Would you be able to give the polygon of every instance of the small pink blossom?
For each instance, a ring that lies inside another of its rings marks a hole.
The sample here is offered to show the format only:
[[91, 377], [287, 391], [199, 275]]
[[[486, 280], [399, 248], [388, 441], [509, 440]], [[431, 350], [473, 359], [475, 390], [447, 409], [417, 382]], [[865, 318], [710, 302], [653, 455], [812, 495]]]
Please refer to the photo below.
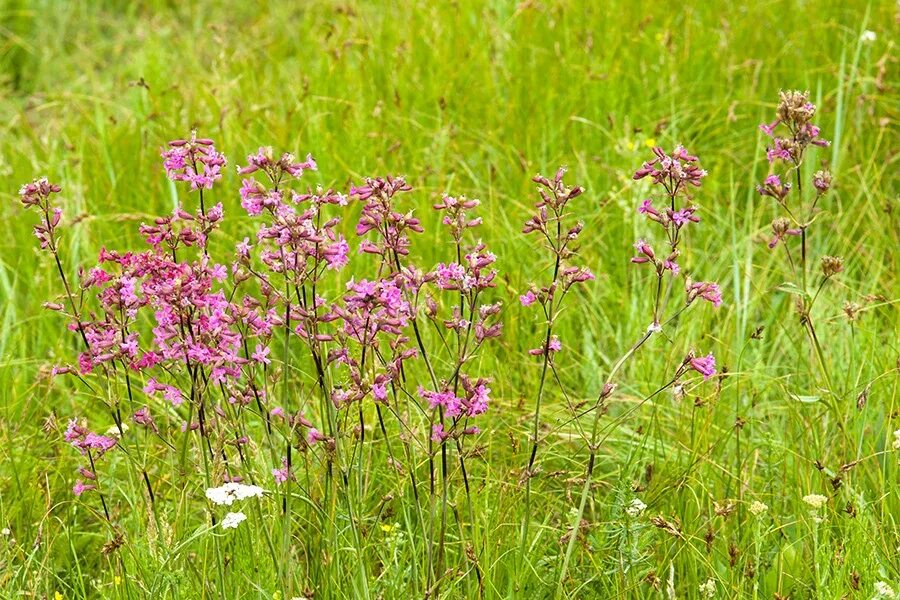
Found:
[[257, 345], [253, 354], [251, 358], [255, 361], [266, 365], [271, 364], [271, 359], [267, 358], [271, 350], [269, 347], [261, 345]]
[[689, 356], [687, 363], [690, 368], [703, 375], [705, 381], [716, 374], [716, 360], [712, 353], [711, 353], [704, 357], [697, 357]]
[[293, 476], [288, 466], [287, 459], [283, 457], [282, 462], [282, 466], [279, 468], [272, 468], [272, 474], [277, 485], [279, 485], [288, 481], [288, 479], [293, 479]]
[[73, 494], [76, 496], [81, 496], [84, 492], [96, 489], [96, 486], [92, 484], [86, 484], [80, 479], [78, 479], [72, 489]]
[[521, 305], [526, 307], [532, 305], [537, 299], [537, 297], [532, 290], [528, 290], [525, 294], [519, 296], [519, 298]]

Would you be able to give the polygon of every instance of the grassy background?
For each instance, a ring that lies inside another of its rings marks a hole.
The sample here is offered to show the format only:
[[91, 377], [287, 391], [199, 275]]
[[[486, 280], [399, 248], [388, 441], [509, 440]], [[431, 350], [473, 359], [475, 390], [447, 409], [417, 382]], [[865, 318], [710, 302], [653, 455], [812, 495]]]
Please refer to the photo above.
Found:
[[[549, 265], [519, 232], [534, 197], [530, 176], [567, 164], [570, 179], [589, 189], [575, 207], [586, 223], [581, 256], [599, 276], [562, 320], [561, 378], [574, 401], [593, 397], [610, 367], [647, 326], [652, 298], [648, 274], [627, 264], [634, 238], [649, 233], [633, 208], [648, 190], [629, 179], [654, 144], [684, 143], [711, 172], [698, 196], [704, 222], [691, 233], [686, 261], [702, 278], [722, 282], [726, 303], [719, 311], [696, 311], [628, 364], [608, 420], [586, 538], [576, 555], [566, 592], [575, 597], [652, 596], [665, 592], [670, 571], [678, 597], [695, 597], [699, 584], [713, 577], [722, 596], [871, 597], [874, 581], [900, 582], [898, 468], [891, 432], [900, 427], [897, 367], [900, 218], [897, 179], [897, 6], [892, 2], [711, 2], [690, 6], [638, 6], [630, 2], [271, 2], [105, 2], [7, 1], [0, 4], [0, 212], [7, 230], [0, 242], [0, 524], [11, 532], [0, 541], [0, 585], [5, 597], [218, 597], [277, 597], [272, 565], [253, 558], [262, 541], [249, 530], [230, 548], [227, 581], [215, 581], [208, 542], [195, 539], [184, 506], [172, 510], [170, 532], [148, 532], [137, 482], [123, 478], [117, 496], [127, 569], [98, 549], [112, 534], [69, 492], [78, 458], [44, 420], [87, 412], [74, 386], [46, 378], [47, 365], [71, 359], [77, 343], [39, 303], [59, 292], [50, 263], [33, 251], [32, 220], [13, 199], [20, 184], [44, 174], [64, 187], [67, 267], [91, 261], [99, 247], [137, 247], [137, 224], [171, 208], [178, 193], [163, 177], [158, 153], [165, 141], [197, 128], [236, 164], [261, 145], [315, 155], [321, 169], [310, 180], [341, 187], [366, 175], [405, 174], [416, 189], [412, 202], [422, 215], [442, 191], [482, 198], [483, 238], [497, 254], [503, 282], [497, 292], [508, 304], [501, 350], [481, 360], [494, 379], [495, 401], [473, 469], [477, 521], [470, 526], [488, 597], [543, 597], [553, 588], [560, 547], [588, 452], [568, 420], [561, 392], [551, 387], [533, 542], [524, 569], [514, 560], [523, 494], [517, 479], [527, 460], [527, 431], [540, 365], [523, 354], [538, 343], [540, 324], [513, 300], [531, 280], [546, 278]], [[790, 296], [774, 289], [786, 280], [780, 258], [763, 244], [775, 207], [752, 190], [767, 173], [757, 123], [769, 119], [780, 88], [810, 89], [820, 109], [817, 121], [834, 145], [812, 157], [834, 170], [836, 185], [810, 238], [812, 256], [843, 255], [847, 271], [823, 293], [815, 312], [836, 386], [835, 410], [796, 397], [823, 395]], [[401, 493], [402, 483], [393, 480], [368, 486], [369, 530], [363, 560], [374, 580], [373, 595], [406, 598], [421, 562], [409, 544], [376, 526], [404, 504], [378, 512], [384, 493]], [[713, 352], [733, 375], [679, 402], [660, 396], [615, 421], [666, 379], [691, 345]], [[323, 576], [308, 565], [322, 560], [310, 524], [300, 524], [286, 564], [296, 565], [297, 590], [317, 580], [316, 598], [355, 594], [343, 584], [358, 558], [336, 549]], [[637, 489], [652, 513], [679, 519], [685, 536], [675, 539], [643, 522], [626, 524], [621, 514]], [[445, 258], [450, 249], [429, 229], [414, 251], [426, 266]], [[238, 216], [238, 178], [231, 167], [213, 197]], [[881, 295], [853, 325], [841, 316], [842, 302]], [[817, 525], [800, 499], [811, 492], [834, 496]], [[223, 249], [253, 230], [246, 218], [231, 218], [219, 243]], [[451, 576], [440, 591], [448, 598], [473, 594], [472, 578]], [[740, 512], [724, 518], [714, 511], [728, 499], [739, 500]], [[770, 505], [767, 515], [754, 519], [745, 508], [754, 499]], [[856, 460], [836, 491], [829, 481], [842, 465]], [[868, 405], [857, 411], [857, 395], [868, 387]], [[865, 28], [878, 34], [873, 44], [860, 41]]]

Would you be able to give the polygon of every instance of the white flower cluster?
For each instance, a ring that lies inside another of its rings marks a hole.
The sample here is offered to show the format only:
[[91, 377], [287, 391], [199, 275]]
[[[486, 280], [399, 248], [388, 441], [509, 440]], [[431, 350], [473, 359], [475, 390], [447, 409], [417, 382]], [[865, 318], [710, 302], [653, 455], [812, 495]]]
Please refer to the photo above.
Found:
[[823, 507], [827, 502], [828, 498], [826, 496], [817, 494], [811, 494], [803, 497], [803, 501], [814, 509], [819, 509]]
[[647, 505], [639, 499], [635, 497], [625, 510], [627, 514], [631, 517], [637, 517], [641, 515], [644, 511], [646, 509]]
[[[221, 486], [213, 488], [208, 488], [205, 493], [206, 497], [214, 504], [231, 506], [234, 502], [254, 497], [259, 498], [263, 497], [264, 492], [263, 488], [253, 485], [247, 485], [235, 482], [227, 482]], [[221, 522], [222, 529], [235, 529], [241, 523], [247, 519], [246, 515], [242, 512], [228, 512]]]
[[765, 503], [755, 500], [750, 504], [749, 510], [752, 515], [757, 516], [767, 511], [768, 507]]
[[241, 522], [245, 521], [247, 517], [245, 516], [243, 512], [228, 512], [221, 522], [221, 527], [224, 529], [232, 528], [236, 528]]
[[881, 581], [875, 583], [874, 587], [876, 594], [873, 600], [884, 599], [891, 599], [896, 598], [896, 594], [892, 587], [888, 583]]
[[228, 482], [219, 487], [206, 489], [206, 497], [215, 504], [220, 505], [232, 505], [234, 501], [253, 497], [262, 498], [264, 491], [261, 487], [253, 485], [249, 485], [233, 482]]

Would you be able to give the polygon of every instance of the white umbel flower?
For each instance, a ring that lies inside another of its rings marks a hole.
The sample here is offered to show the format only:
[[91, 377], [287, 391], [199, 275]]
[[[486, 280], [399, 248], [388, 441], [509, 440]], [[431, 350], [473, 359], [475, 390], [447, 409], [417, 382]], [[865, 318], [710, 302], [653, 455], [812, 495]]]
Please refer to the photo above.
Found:
[[757, 516], [767, 511], [768, 507], [765, 503], [755, 500], [750, 504], [749, 510], [752, 515]]
[[262, 498], [264, 491], [261, 487], [253, 485], [247, 485], [235, 482], [228, 482], [219, 487], [206, 489], [206, 497], [215, 504], [220, 505], [232, 505], [234, 501], [254, 497]]
[[226, 514], [221, 523], [221, 527], [224, 529], [232, 529], [237, 528], [240, 523], [246, 520], [246, 515], [241, 512], [230, 512]]
[[898, 450], [900, 450], [900, 429], [897, 430], [893, 432], [894, 438], [892, 445], [893, 449]]
[[887, 582], [877, 581], [874, 586], [876, 594], [873, 600], [880, 599], [893, 599], [897, 597], [895, 592], [891, 586]]
[[700, 584], [699, 589], [700, 596], [704, 598], [711, 599], [715, 597], [716, 593], [716, 584], [713, 579], [709, 578], [705, 583]]
[[647, 506], [644, 502], [635, 497], [625, 510], [627, 514], [631, 517], [638, 517], [643, 513]]
[[803, 501], [814, 509], [819, 509], [823, 507], [826, 503], [828, 499], [826, 496], [817, 494], [811, 494], [803, 497]]

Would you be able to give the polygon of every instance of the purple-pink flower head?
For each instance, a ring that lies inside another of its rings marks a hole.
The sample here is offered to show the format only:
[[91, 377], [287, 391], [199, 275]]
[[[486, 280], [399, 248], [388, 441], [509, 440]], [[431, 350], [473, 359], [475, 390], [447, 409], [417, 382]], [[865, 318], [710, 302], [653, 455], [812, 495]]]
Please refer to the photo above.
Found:
[[770, 174], [765, 180], [763, 184], [756, 187], [760, 195], [772, 197], [780, 201], [784, 199], [788, 194], [791, 188], [791, 184], [789, 183], [783, 184], [780, 177], [776, 174]]
[[698, 297], [711, 303], [714, 307], [718, 308], [722, 303], [722, 297], [720, 289], [717, 283], [713, 282], [696, 282], [692, 283], [688, 281], [686, 284], [687, 302], [690, 303]]
[[573, 285], [595, 280], [595, 276], [587, 267], [581, 267], [571, 266], [563, 269], [560, 274], [560, 279], [561, 285], [564, 290], [568, 290]]
[[99, 457], [112, 448], [117, 444], [117, 440], [109, 437], [97, 434], [80, 425], [76, 419], [71, 419], [64, 435], [64, 439], [83, 454], [87, 454], [91, 450], [95, 451], [95, 455]]
[[328, 438], [317, 429], [315, 428], [309, 428], [306, 439], [309, 445], [313, 445], [319, 442], [327, 441]]
[[634, 248], [638, 251], [639, 255], [632, 258], [631, 262], [639, 264], [650, 262], [655, 260], [655, 254], [653, 250], [643, 239], [640, 239], [634, 244]]
[[642, 214], [646, 214], [659, 217], [660, 213], [652, 206], [652, 199], [644, 199], [638, 208], [638, 212]]
[[469, 199], [464, 196], [454, 197], [445, 194], [439, 202], [433, 205], [434, 210], [443, 211], [442, 223], [449, 227], [452, 237], [459, 243], [465, 230], [479, 226], [482, 222], [481, 217], [470, 217], [468, 213], [479, 205], [480, 201], [476, 199]]
[[291, 472], [286, 458], [282, 458], [281, 467], [272, 469], [272, 474], [277, 485], [287, 482], [290, 479], [294, 478]]
[[819, 195], [826, 193], [830, 188], [832, 184], [832, 175], [830, 171], [826, 170], [818, 170], [813, 177], [813, 184]]
[[[809, 92], [793, 91], [781, 91], [779, 97], [779, 103], [777, 109], [777, 119], [771, 123], [760, 125], [760, 129], [767, 135], [773, 139], [773, 146], [767, 149], [767, 158], [770, 162], [783, 161], [796, 163], [800, 161], [807, 146], [812, 145], [824, 147], [829, 145], [828, 141], [820, 138], [820, 129], [811, 122], [816, 112], [816, 106], [809, 101]], [[780, 137], [776, 135], [776, 129], [783, 124], [785, 133]]]
[[432, 426], [432, 431], [431, 440], [436, 443], [443, 443], [449, 436], [449, 432], [446, 432], [443, 424], [438, 423]]
[[60, 186], [51, 183], [45, 178], [35, 180], [31, 183], [22, 185], [19, 191], [20, 200], [25, 207], [39, 205], [54, 193], [59, 193], [61, 190]]
[[78, 479], [72, 489], [73, 494], [76, 496], [81, 496], [84, 492], [96, 489], [96, 486], [92, 484], [86, 484], [80, 479]]
[[661, 147], [653, 147], [654, 158], [644, 163], [633, 175], [634, 181], [650, 176], [655, 185], [661, 185], [666, 188], [667, 193], [672, 196], [684, 189], [684, 185], [701, 186], [701, 181], [708, 173], [700, 167], [698, 157], [688, 153], [683, 146], [679, 145], [668, 155]]
[[261, 170], [273, 182], [280, 180], [283, 173], [299, 179], [305, 170], [317, 170], [317, 164], [311, 154], [307, 154], [306, 159], [302, 161], [297, 161], [292, 153], [283, 153], [280, 157], [276, 158], [272, 147], [260, 147], [256, 153], [247, 156], [247, 166], [238, 168], [238, 174], [243, 175], [248, 175]]
[[227, 164], [224, 156], [216, 151], [213, 140], [202, 138], [197, 138], [194, 130], [189, 140], [174, 140], [168, 143], [168, 148], [162, 151], [163, 165], [168, 178], [174, 181], [190, 182], [190, 190], [211, 189], [215, 181], [221, 179], [221, 170]]
[[689, 223], [696, 223], [700, 222], [700, 218], [695, 214], [696, 208], [692, 206], [689, 206], [682, 209], [675, 211], [668, 209], [669, 217], [678, 229]]
[[376, 231], [376, 238], [363, 241], [360, 247], [361, 252], [386, 256], [389, 250], [401, 256], [408, 256], [410, 243], [407, 232], [423, 233], [424, 229], [419, 219], [413, 216], [412, 212], [400, 213], [395, 206], [395, 197], [398, 193], [411, 191], [412, 187], [401, 177], [390, 177], [384, 178], [367, 178], [363, 186], [351, 188], [350, 194], [363, 202], [362, 214], [356, 228], [357, 235], [362, 236], [371, 231]]
[[792, 161], [797, 153], [797, 149], [791, 140], [783, 138], [775, 138], [773, 146], [767, 149], [766, 157], [770, 163], [774, 163], [778, 161], [787, 162]]
[[533, 290], [529, 289], [525, 294], [519, 296], [520, 304], [525, 307], [529, 306], [533, 304], [537, 301], [537, 297]]
[[551, 353], [556, 353], [562, 350], [562, 345], [560, 340], [557, 335], [552, 335], [550, 339], [548, 344], [548, 348]]
[[133, 414], [132, 421], [136, 424], [141, 425], [157, 433], [158, 431], [157, 425], [152, 417], [148, 407], [144, 406]]
[[705, 356], [698, 357], [693, 355], [692, 351], [685, 360], [685, 365], [689, 368], [703, 375], [705, 381], [716, 374], [716, 363], [715, 358], [712, 353]]
[[540, 199], [534, 206], [539, 212], [527, 221], [523, 232], [527, 234], [533, 231], [543, 231], [548, 218], [547, 208], [551, 210], [555, 218], [560, 218], [567, 203], [571, 200], [579, 196], [584, 192], [584, 188], [577, 185], [571, 187], [562, 180], [566, 172], [566, 167], [559, 167], [553, 179], [548, 178], [539, 174], [532, 178], [532, 182], [539, 184], [538, 191]]
[[33, 227], [33, 232], [39, 241], [41, 249], [49, 249], [55, 252], [55, 231], [61, 220], [62, 214], [62, 208], [50, 206], [50, 195], [62, 191], [59, 186], [48, 182], [47, 178], [42, 178], [22, 186], [19, 191], [20, 200], [25, 207], [37, 206], [42, 213], [40, 222]]

